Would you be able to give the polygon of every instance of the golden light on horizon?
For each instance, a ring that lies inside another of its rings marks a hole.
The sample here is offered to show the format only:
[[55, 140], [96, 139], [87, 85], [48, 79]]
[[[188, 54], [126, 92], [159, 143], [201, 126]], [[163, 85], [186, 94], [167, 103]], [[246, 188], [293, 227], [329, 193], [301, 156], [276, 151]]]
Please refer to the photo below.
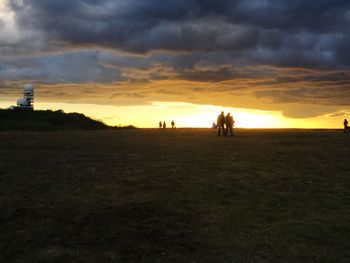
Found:
[[[313, 118], [302, 118], [298, 119], [285, 117], [282, 112], [276, 111], [266, 111], [250, 109], [234, 108], [224, 107], [209, 105], [202, 105], [180, 102], [153, 102], [147, 105], [127, 106], [117, 106], [88, 104], [50, 103], [44, 102], [36, 102], [35, 108], [43, 110], [49, 109], [54, 110], [62, 109], [66, 112], [77, 112], [82, 113], [94, 119], [100, 120], [109, 125], [118, 126], [133, 125], [140, 128], [157, 128], [159, 121], [166, 121], [169, 127], [171, 121], [174, 120], [178, 128], [186, 127], [205, 128], [211, 127], [213, 122], [216, 122], [217, 117], [221, 111], [230, 112], [233, 116], [235, 120], [235, 126], [238, 128], [337, 128], [341, 127], [342, 116], [336, 118], [326, 115]], [[0, 107], [5, 108], [11, 105], [11, 102], [1, 102]]]

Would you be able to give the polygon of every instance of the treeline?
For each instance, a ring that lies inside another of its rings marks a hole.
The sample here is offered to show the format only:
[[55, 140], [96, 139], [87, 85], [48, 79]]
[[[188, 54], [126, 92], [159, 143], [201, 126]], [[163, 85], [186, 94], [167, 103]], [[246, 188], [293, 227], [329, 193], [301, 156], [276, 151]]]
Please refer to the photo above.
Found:
[[107, 125], [100, 121], [94, 120], [80, 113], [65, 113], [61, 110], [56, 111], [46, 110], [34, 110], [36, 111], [16, 109], [17, 110], [0, 110], [0, 131], [10, 131], [14, 130], [19, 131], [39, 131], [43, 130], [45, 131], [68, 130], [96, 130], [115, 129], [136, 128], [132, 126], [118, 127], [112, 127]]

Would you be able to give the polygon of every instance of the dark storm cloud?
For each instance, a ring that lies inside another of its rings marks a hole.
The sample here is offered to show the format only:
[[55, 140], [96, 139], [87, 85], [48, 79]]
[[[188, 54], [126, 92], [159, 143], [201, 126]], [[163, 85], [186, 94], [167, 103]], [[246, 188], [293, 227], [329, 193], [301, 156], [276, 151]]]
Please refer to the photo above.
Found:
[[[248, 56], [247, 60], [277, 64], [295, 65], [299, 63], [312, 65], [321, 63], [328, 65], [336, 62], [338, 52], [349, 52], [347, 35], [350, 18], [349, 11], [350, 1], [333, 0], [285, 1], [253, 0], [249, 1], [179, 0], [150, 0], [146, 1], [134, 0], [121, 0], [117, 1], [107, 0], [64, 0], [58, 1], [38, 0], [13, 1], [12, 7], [16, 12], [16, 20], [22, 28], [40, 30], [46, 34], [47, 38], [56, 41], [63, 41], [72, 45], [96, 45], [134, 52], [146, 52], [156, 50], [189, 51], [197, 50], [208, 51], [222, 50], [227, 51], [256, 51], [253, 55]], [[348, 60], [339, 59], [341, 63], [348, 65]], [[322, 56], [317, 59], [313, 57], [314, 52]], [[312, 63], [305, 63], [311, 59]]]
[[19, 1], [12, 1], [12, 7], [17, 11], [26, 10], [38, 15], [39, 23], [41, 21], [52, 22], [49, 24], [57, 26], [56, 20], [55, 15], [62, 15], [66, 18], [73, 18], [75, 15], [81, 22], [85, 21], [97, 22], [106, 21], [110, 23], [124, 21], [132, 22], [131, 28], [139, 22], [144, 22], [145, 27], [154, 25], [160, 21], [174, 21], [193, 20], [209, 16], [219, 16], [236, 23], [240, 23], [256, 25], [266, 28], [270, 28], [309, 29], [321, 31], [333, 30], [347, 21], [347, 11], [350, 3], [346, 0], [300, 0], [290, 1], [286, 0], [282, 1], [266, 0], [223, 0], [219, 1], [213, 0], [149, 0], [145, 1], [135, 0], [78, 0], [74, 1], [68, 0], [53, 1], [49, 0], [22, 0], [23, 4]]

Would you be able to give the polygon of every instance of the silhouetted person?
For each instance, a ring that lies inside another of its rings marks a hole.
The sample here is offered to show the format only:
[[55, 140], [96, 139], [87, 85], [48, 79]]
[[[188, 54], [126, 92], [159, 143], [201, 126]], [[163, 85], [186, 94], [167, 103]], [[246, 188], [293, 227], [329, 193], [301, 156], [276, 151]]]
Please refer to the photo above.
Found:
[[225, 136], [226, 136], [226, 132], [225, 127], [226, 122], [224, 112], [222, 111], [220, 115], [219, 115], [217, 119], [218, 131], [218, 136], [221, 136], [221, 129], [223, 134]]
[[175, 127], [175, 123], [173, 119], [171, 123], [172, 129], [176, 128]]
[[349, 128], [347, 119], [344, 119], [344, 123], [343, 121], [344, 127], [344, 133], [349, 133]]
[[230, 113], [227, 113], [226, 118], [225, 116], [226, 126], [226, 134], [232, 136], [234, 135], [233, 132], [234, 121], [232, 115], [231, 117]]
[[159, 125], [159, 129], [162, 129], [162, 122], [160, 120]]
[[163, 130], [166, 130], [166, 122], [164, 120], [163, 125]]

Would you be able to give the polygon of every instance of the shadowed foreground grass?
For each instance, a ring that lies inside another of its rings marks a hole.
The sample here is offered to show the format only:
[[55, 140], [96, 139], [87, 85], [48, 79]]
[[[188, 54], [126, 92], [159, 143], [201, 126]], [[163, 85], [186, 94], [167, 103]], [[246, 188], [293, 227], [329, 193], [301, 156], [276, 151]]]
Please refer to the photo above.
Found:
[[348, 262], [350, 255], [350, 138], [339, 131], [265, 130], [239, 130], [236, 137], [217, 137], [211, 130], [191, 129], [180, 129], [167, 131], [151, 130], [92, 131], [84, 132], [0, 132], [0, 205], [0, 262]]

